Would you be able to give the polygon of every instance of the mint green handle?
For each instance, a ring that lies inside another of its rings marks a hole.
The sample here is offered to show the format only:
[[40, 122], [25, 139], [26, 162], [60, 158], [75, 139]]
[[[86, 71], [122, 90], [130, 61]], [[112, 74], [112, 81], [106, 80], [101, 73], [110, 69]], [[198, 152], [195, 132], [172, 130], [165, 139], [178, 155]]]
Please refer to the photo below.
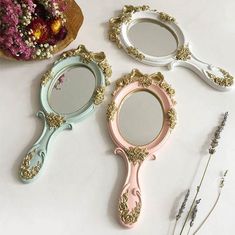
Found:
[[28, 183], [35, 179], [41, 172], [44, 166], [45, 161], [47, 156], [47, 152], [48, 146], [52, 136], [61, 130], [66, 129], [72, 129], [72, 125], [67, 123], [63, 122], [57, 126], [54, 126], [49, 122], [47, 117], [44, 112], [40, 111], [41, 112], [38, 112], [37, 116], [44, 120], [44, 128], [42, 133], [40, 137], [30, 150], [29, 150], [27, 154], [24, 158], [21, 164], [19, 172], [20, 178], [23, 182]]

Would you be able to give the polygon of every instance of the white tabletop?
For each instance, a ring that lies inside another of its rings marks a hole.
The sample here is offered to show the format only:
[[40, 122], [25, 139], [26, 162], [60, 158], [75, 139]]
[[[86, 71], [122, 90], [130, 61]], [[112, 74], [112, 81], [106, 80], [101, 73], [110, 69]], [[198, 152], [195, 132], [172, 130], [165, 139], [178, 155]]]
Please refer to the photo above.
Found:
[[[194, 1], [179, 0], [175, 1], [164, 0], [130, 1], [98, 0], [94, 1], [80, 0], [79, 3], [85, 15], [85, 20], [77, 39], [68, 48], [73, 48], [80, 44], [85, 44], [88, 49], [95, 51], [105, 51], [113, 70], [112, 83], [133, 68], [137, 68], [146, 73], [162, 71], [166, 79], [176, 90], [178, 124], [166, 144], [157, 154], [157, 160], [146, 162], [141, 174], [141, 184], [143, 199], [143, 212], [136, 227], [131, 230], [125, 230], [119, 225], [117, 217], [117, 203], [125, 175], [125, 166], [123, 160], [113, 154], [114, 146], [107, 132], [105, 114], [107, 104], [110, 100], [110, 96], [106, 97], [106, 102], [97, 109], [94, 115], [80, 123], [75, 125], [73, 131], [63, 131], [50, 145], [48, 162], [43, 175], [35, 183], [24, 185], [17, 179], [19, 163], [40, 134], [43, 122], [35, 117], [35, 113], [40, 110], [39, 99], [40, 77], [52, 61], [21, 63], [0, 60], [0, 144], [0, 234], [39, 235], [43, 234], [72, 235], [83, 234], [116, 235], [120, 234], [151, 235], [168, 235], [173, 223], [172, 219], [181, 193], [191, 186], [194, 192], [208, 157], [207, 151], [210, 135], [224, 111], [229, 111], [230, 115], [216, 154], [212, 162], [200, 195], [202, 199], [198, 212], [197, 223], [202, 219], [213, 203], [217, 195], [220, 172], [229, 168], [229, 173], [219, 205], [199, 234], [208, 235], [234, 235], [235, 183], [235, 154], [234, 135], [235, 91], [225, 93], [214, 90], [189, 70], [177, 67], [173, 72], [163, 68], [146, 66], [132, 59], [108, 40], [107, 32], [109, 19], [118, 13], [124, 4], [147, 4], [154, 8], [168, 13], [176, 17], [178, 22], [182, 25], [196, 55], [208, 62], [222, 67], [235, 74], [234, 62], [235, 42], [234, 12], [235, 6], [234, 0], [218, 1], [220, 0]], [[109, 86], [109, 94], [113, 87]]]

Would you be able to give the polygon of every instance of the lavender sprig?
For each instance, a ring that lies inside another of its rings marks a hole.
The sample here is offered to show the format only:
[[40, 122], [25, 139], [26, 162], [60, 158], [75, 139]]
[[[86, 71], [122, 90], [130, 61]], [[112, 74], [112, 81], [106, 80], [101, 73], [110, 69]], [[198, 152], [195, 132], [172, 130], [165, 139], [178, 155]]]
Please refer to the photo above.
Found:
[[181, 216], [183, 213], [186, 206], [186, 204], [188, 200], [188, 198], [190, 194], [190, 190], [188, 189], [183, 201], [177, 215], [176, 216], [176, 221], [178, 221], [181, 217]]
[[181, 235], [184, 231], [186, 224], [191, 214], [194, 207], [195, 202], [197, 201], [197, 197], [200, 191], [200, 190], [205, 178], [209, 165], [210, 162], [214, 153], [216, 152], [216, 148], [218, 145], [220, 137], [220, 135], [225, 126], [228, 116], [228, 112], [226, 112], [223, 117], [222, 121], [215, 131], [214, 136], [212, 140], [209, 148], [209, 152], [210, 156], [209, 157], [206, 165], [202, 176], [199, 184], [197, 187], [196, 193], [195, 195], [189, 211], [181, 229], [180, 234]]
[[187, 235], [189, 235], [190, 232], [192, 227], [193, 227], [197, 214], [198, 210], [198, 204], [200, 203], [201, 199], [200, 199], [196, 200], [196, 201], [192, 210], [191, 214], [191, 218], [190, 225], [188, 230]]
[[173, 235], [175, 234], [175, 231], [178, 221], [181, 217], [183, 213], [185, 208], [190, 194], [190, 190], [188, 189], [186, 194], [185, 195], [184, 199], [182, 203], [176, 216], [175, 223], [173, 231]]
[[212, 207], [209, 212], [205, 218], [200, 224], [196, 230], [194, 231], [193, 235], [195, 235], [201, 228], [205, 223], [214, 210], [219, 201], [220, 197], [221, 197], [222, 189], [224, 187], [225, 179], [226, 175], [227, 177], [228, 170], [226, 170], [223, 175], [220, 181], [219, 188], [219, 192], [217, 197]]
[[191, 228], [194, 224], [198, 210], [198, 204], [200, 203], [201, 199], [197, 199], [199, 200], [196, 200], [196, 202], [192, 211], [190, 225]]
[[216, 148], [218, 145], [220, 137], [220, 135], [222, 131], [223, 130], [227, 120], [228, 114], [228, 113], [227, 111], [224, 115], [224, 117], [221, 123], [217, 128], [217, 129], [214, 134], [214, 138], [212, 139], [211, 144], [209, 149], [209, 153], [212, 155], [216, 152]]

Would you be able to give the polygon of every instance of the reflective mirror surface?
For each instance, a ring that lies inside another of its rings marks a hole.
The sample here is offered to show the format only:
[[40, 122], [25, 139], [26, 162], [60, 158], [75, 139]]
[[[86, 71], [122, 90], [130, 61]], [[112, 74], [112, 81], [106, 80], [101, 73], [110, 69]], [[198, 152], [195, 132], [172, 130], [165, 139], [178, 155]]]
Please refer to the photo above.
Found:
[[119, 113], [119, 118], [118, 122], [119, 130], [122, 136], [125, 140], [131, 144], [136, 145], [145, 145], [153, 141], [159, 134], [162, 128], [164, 116], [163, 117], [163, 112], [161, 104], [157, 98], [152, 94], [148, 92], [144, 91], [141, 91], [133, 93], [124, 100]]
[[57, 79], [55, 84], [49, 96], [49, 103], [54, 111], [60, 114], [69, 114], [77, 111], [87, 104], [91, 98], [95, 89], [96, 84], [95, 82], [95, 78], [92, 72], [88, 68], [84, 67], [70, 67]]
[[164, 56], [166, 56], [174, 52], [177, 48], [177, 43], [176, 39], [171, 31], [164, 26], [159, 24], [159, 23], [153, 21], [149, 21], [143, 22], [145, 21], [141, 22], [137, 22], [133, 25], [131, 27], [128, 33], [129, 40], [130, 40], [134, 47], [136, 48], [143, 53], [147, 55], [159, 57]]

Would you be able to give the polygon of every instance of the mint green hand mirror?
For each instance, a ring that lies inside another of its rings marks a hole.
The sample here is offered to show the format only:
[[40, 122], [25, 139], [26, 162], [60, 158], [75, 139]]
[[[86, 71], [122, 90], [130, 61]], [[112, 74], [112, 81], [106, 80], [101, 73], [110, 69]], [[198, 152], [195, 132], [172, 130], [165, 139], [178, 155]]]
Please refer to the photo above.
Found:
[[44, 128], [40, 137], [24, 158], [21, 164], [19, 174], [22, 181], [26, 183], [30, 182], [39, 176], [44, 166], [47, 156], [47, 151], [51, 137], [63, 130], [68, 129], [72, 129], [72, 124], [82, 120], [92, 113], [96, 105], [98, 105], [103, 102], [105, 88], [108, 84], [108, 77], [110, 77], [112, 72], [110, 67], [103, 52], [97, 53], [91, 52], [86, 49], [84, 45], [80, 45], [77, 49], [64, 52], [56, 62], [55, 62], [50, 70], [44, 74], [41, 80], [41, 92], [40, 97], [42, 109], [36, 115], [44, 121]]

